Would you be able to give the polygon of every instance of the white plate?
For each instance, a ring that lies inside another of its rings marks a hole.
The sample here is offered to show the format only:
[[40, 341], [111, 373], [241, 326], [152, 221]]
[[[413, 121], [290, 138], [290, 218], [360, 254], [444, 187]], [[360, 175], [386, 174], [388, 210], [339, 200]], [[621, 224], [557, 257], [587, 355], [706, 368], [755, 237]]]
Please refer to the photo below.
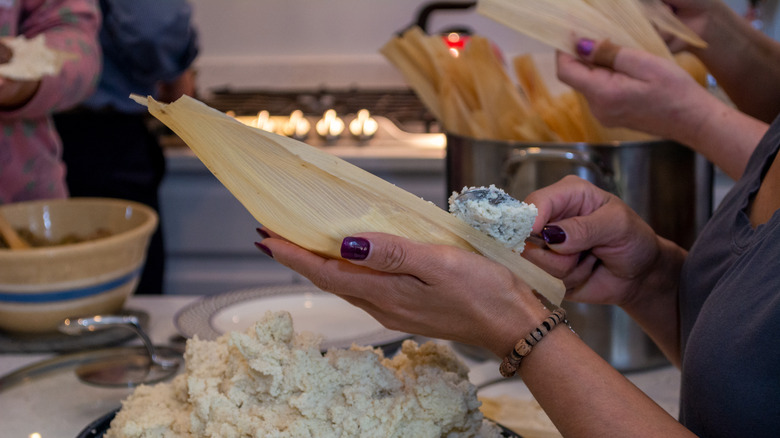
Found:
[[353, 343], [378, 347], [385, 347], [396, 344], [412, 336], [406, 333], [386, 329], [363, 310], [350, 304], [338, 297], [308, 284], [268, 287], [235, 291], [206, 297], [191, 304], [179, 311], [174, 318], [175, 325], [182, 335], [189, 338], [197, 335], [200, 339], [213, 340], [225, 333], [232, 331], [244, 331], [250, 327], [268, 311], [287, 311], [291, 314], [296, 332], [308, 331], [320, 334], [324, 337], [321, 347], [323, 351], [332, 348], [349, 348]]

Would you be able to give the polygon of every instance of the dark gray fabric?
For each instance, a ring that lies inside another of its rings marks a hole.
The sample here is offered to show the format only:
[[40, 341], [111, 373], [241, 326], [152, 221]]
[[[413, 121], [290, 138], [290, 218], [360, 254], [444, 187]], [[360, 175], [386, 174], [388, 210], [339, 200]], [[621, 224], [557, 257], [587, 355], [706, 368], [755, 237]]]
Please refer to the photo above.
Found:
[[746, 209], [756, 192], [780, 145], [780, 119], [774, 122], [752, 156], [745, 173], [722, 202], [692, 248], [683, 270], [680, 293], [682, 351], [683, 355], [680, 421], [701, 437], [780, 437], [780, 215], [776, 212], [768, 222], [754, 229], [750, 224]]

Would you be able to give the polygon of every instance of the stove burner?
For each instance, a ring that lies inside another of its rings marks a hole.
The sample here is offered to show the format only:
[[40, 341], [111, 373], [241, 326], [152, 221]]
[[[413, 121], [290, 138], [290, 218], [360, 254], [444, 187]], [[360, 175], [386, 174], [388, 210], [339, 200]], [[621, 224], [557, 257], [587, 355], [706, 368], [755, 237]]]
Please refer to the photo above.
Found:
[[209, 106], [224, 112], [231, 111], [238, 116], [256, 116], [259, 111], [268, 111], [271, 116], [289, 116], [293, 111], [300, 110], [307, 116], [322, 117], [327, 110], [334, 110], [340, 115], [355, 115], [361, 110], [368, 110], [371, 115], [383, 116], [391, 120], [404, 131], [417, 133], [440, 132], [438, 123], [412, 90], [328, 90], [278, 91], [256, 90], [235, 91], [226, 89], [214, 92], [206, 102]]

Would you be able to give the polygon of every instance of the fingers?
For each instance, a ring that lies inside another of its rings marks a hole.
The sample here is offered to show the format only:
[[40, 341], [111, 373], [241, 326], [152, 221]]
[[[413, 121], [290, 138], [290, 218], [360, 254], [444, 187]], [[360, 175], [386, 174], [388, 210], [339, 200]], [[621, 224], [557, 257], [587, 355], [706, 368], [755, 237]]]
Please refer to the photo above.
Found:
[[583, 38], [578, 41], [576, 48], [578, 54], [584, 59], [589, 61], [595, 65], [611, 69], [614, 69], [615, 61], [621, 47], [613, 43], [608, 39], [598, 42], [588, 39]]

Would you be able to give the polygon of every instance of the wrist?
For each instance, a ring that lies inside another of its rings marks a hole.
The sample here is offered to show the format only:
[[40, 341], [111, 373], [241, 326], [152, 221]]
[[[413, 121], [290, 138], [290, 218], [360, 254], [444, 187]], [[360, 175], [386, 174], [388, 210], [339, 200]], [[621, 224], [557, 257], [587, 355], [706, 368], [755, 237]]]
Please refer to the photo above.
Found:
[[492, 341], [488, 347], [497, 357], [502, 358], [511, 352], [518, 340], [539, 325], [551, 312], [540, 300], [535, 294], [525, 292], [520, 294], [518, 299], [511, 305], [503, 307], [502, 311], [503, 317], [491, 318], [495, 329], [491, 331]]

